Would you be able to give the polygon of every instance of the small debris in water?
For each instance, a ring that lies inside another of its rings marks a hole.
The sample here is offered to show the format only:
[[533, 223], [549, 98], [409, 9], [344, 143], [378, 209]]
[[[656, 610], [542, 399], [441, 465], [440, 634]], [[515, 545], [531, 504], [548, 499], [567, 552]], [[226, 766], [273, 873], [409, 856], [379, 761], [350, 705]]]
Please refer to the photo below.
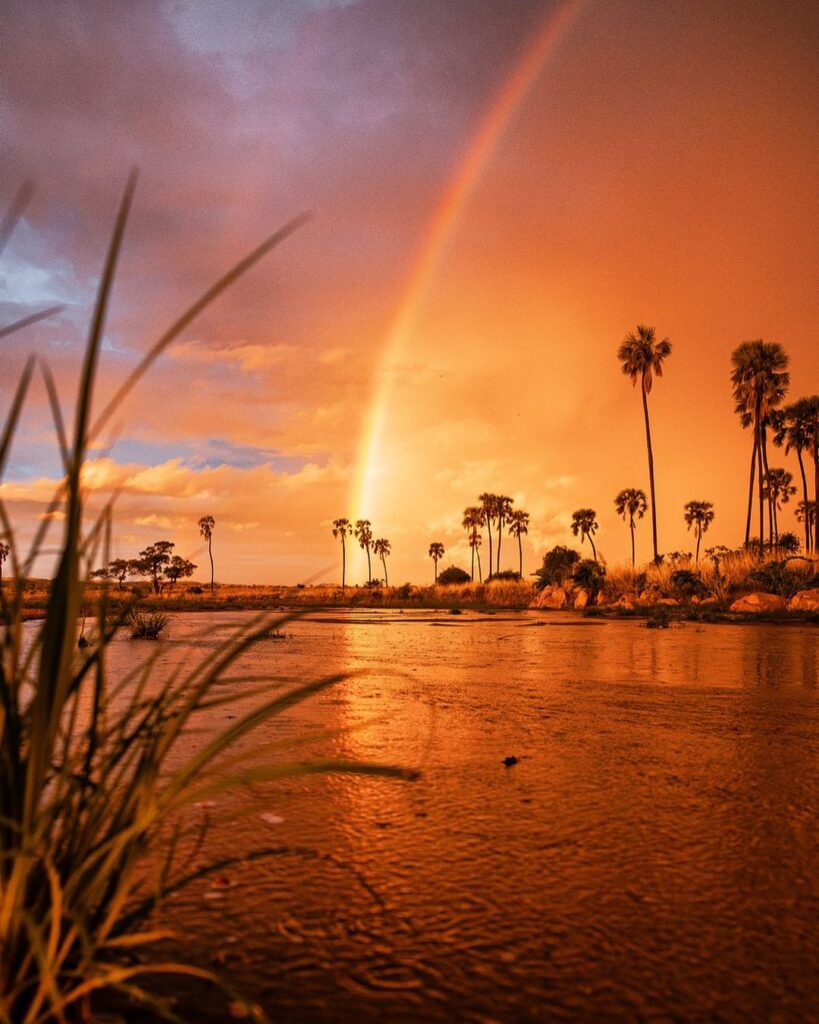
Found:
[[268, 824], [273, 825], [278, 825], [283, 823], [285, 819], [282, 817], [275, 814], [266, 812], [260, 815], [261, 819]]
[[518, 763], [518, 759], [515, 755], [511, 755], [504, 758], [503, 763], [506, 767], [510, 767], [515, 765]]

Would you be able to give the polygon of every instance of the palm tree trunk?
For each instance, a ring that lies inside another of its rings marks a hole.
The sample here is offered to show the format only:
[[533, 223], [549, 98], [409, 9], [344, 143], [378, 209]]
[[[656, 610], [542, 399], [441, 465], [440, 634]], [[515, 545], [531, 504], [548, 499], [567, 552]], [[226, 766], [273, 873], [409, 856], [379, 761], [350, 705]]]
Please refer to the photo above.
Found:
[[211, 594], [213, 597], [214, 589], [214, 566], [212, 552], [212, 537], [209, 533], [208, 540], [208, 550], [211, 568]]
[[796, 451], [802, 482], [804, 507], [805, 509], [805, 546], [806, 554], [810, 552], [812, 547], [812, 539], [810, 525], [810, 517], [808, 511], [808, 490], [803, 458], [801, 449], [797, 447]]
[[[769, 487], [768, 490], [768, 516], [769, 538], [769, 547], [772, 551], [774, 543], [774, 523], [773, 500]], [[764, 423], [761, 427], [761, 440], [762, 462], [766, 483], [768, 478], [767, 441], [767, 432]]]
[[636, 566], [635, 541], [635, 527], [634, 522], [632, 517], [630, 520], [631, 545], [632, 551], [632, 568], [634, 569]]
[[696, 559], [695, 560], [697, 564], [699, 560], [700, 547], [701, 537], [701, 527], [698, 527], [697, 532]]
[[479, 582], [482, 583], [482, 573], [480, 556], [480, 552], [476, 549], [477, 558], [478, 564], [479, 578]]
[[593, 539], [590, 533], [586, 535], [588, 537], [591, 547], [592, 545], [593, 554], [595, 562], [597, 562], [597, 557], [596, 550]]
[[475, 548], [473, 544], [470, 544], [471, 548], [471, 581], [474, 582], [475, 555]]
[[490, 518], [487, 514], [487, 525], [489, 545], [489, 563], [490, 575], [492, 574], [493, 556], [491, 524]]
[[756, 463], [757, 455], [757, 435], [755, 429], [750, 470], [750, 475], [747, 516], [746, 520], [745, 539], [745, 548], [749, 545], [751, 527]]
[[368, 564], [368, 582], [372, 582], [371, 561], [369, 544], [368, 546], [367, 544], [366, 549]]
[[382, 557], [382, 563], [384, 568], [385, 578], [385, 587], [388, 587], [388, 580], [387, 569], [385, 560], [385, 556], [382, 554], [381, 559]]
[[522, 545], [520, 531], [517, 536], [519, 547], [519, 577], [522, 581], [523, 572], [522, 574]]
[[500, 573], [501, 546], [503, 531], [503, 517], [499, 515], [498, 520], [498, 530], [497, 553], [496, 557], [497, 559], [496, 573]]
[[819, 437], [814, 435], [813, 457], [814, 461], [815, 476], [814, 489], [814, 538], [813, 551], [819, 550]]
[[761, 429], [757, 422], [757, 451], [758, 473], [758, 494], [759, 516], [759, 547], [760, 557], [764, 557], [764, 473], [762, 456]]
[[344, 537], [342, 534], [342, 589], [345, 590], [346, 580], [346, 547]]
[[433, 558], [434, 566], [434, 583], [437, 584], [437, 566], [438, 562], [437, 558]]
[[649, 472], [652, 520], [652, 534], [654, 557], [655, 563], [659, 561], [657, 533], [656, 503], [653, 454], [645, 379], [643, 375], [642, 384], [642, 398], [645, 422]]

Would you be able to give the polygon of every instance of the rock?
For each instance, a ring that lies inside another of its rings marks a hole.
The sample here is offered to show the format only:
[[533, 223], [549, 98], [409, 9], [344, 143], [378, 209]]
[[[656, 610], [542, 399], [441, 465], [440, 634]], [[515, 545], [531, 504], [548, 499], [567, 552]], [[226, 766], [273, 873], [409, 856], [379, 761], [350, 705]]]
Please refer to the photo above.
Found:
[[680, 603], [676, 599], [668, 597], [663, 597], [657, 599], [654, 603], [658, 605], [676, 606]]
[[626, 611], [634, 611], [634, 605], [627, 597], [622, 597], [610, 607], [616, 609]]
[[801, 591], [793, 596], [787, 605], [788, 610], [795, 611], [819, 611], [819, 587]]
[[763, 592], [755, 592], [743, 596], [734, 601], [729, 608], [731, 612], [759, 613], [780, 611], [785, 609], [787, 605], [786, 599], [780, 596]]
[[590, 596], [587, 590], [580, 588], [575, 595], [574, 600], [573, 607], [578, 610], [584, 608], [588, 605]]
[[506, 767], [510, 767], [515, 765], [518, 763], [518, 759], [515, 755], [504, 757], [503, 763]]
[[561, 609], [565, 607], [567, 603], [567, 596], [565, 590], [557, 586], [549, 593], [544, 592], [541, 596], [538, 607], [552, 609]]

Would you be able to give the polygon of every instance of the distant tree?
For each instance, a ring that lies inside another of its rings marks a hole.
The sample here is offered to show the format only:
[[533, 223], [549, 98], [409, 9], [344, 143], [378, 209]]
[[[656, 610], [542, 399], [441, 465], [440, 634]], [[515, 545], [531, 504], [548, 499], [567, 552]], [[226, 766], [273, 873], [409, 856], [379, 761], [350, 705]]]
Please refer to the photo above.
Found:
[[648, 507], [645, 493], [642, 489], [628, 488], [618, 493], [614, 501], [617, 513], [628, 523], [631, 536], [632, 566], [636, 565], [635, 544], [635, 517], [642, 519]]
[[438, 585], [446, 586], [448, 585], [470, 583], [470, 575], [464, 569], [454, 566], [448, 566], [438, 575], [437, 580]]
[[574, 567], [580, 560], [580, 554], [575, 550], [562, 545], [557, 545], [544, 554], [542, 565], [533, 575], [537, 577], [536, 588], [541, 589], [548, 585], [561, 584], [570, 577]]
[[186, 578], [192, 575], [197, 566], [188, 560], [177, 555], [173, 555], [168, 564], [164, 566], [163, 574], [169, 582], [171, 590], [179, 578]]
[[513, 498], [503, 495], [497, 495], [496, 500], [497, 536], [498, 537], [497, 550], [497, 566], [496, 571], [500, 573], [501, 557], [501, 544], [502, 540], [504, 523], [508, 520], [512, 512]]
[[496, 516], [498, 500], [498, 495], [486, 492], [479, 495], [480, 506], [487, 529], [489, 545], [489, 576], [493, 571], [493, 554], [492, 531], [492, 525], [495, 520]]
[[[760, 553], [764, 552], [764, 475], [767, 469], [767, 427], [771, 420], [771, 414], [782, 402], [789, 386], [788, 357], [781, 345], [757, 340], [742, 342], [731, 355], [733, 369], [731, 375], [735, 408], [743, 428], [753, 427], [753, 446], [750, 473], [748, 508], [746, 520], [745, 545], [749, 544], [755, 475], [758, 469], [759, 532]], [[773, 512], [769, 505], [769, 525], [772, 533]]]
[[779, 542], [778, 516], [783, 504], [789, 503], [790, 499], [796, 492], [797, 488], [792, 484], [793, 476], [788, 470], [771, 466], [765, 475], [764, 493], [773, 510], [773, 530], [772, 543], [778, 546]]
[[391, 545], [389, 540], [382, 538], [374, 540], [373, 547], [374, 553], [381, 558], [385, 576], [384, 577], [385, 586], [389, 586], [388, 581], [387, 569], [385, 560], [386, 556], [390, 554], [391, 549]]
[[10, 549], [9, 545], [3, 542], [0, 542], [0, 585], [2, 582], [2, 578], [3, 572], [2, 568], [3, 564], [8, 558], [10, 553]]
[[481, 541], [479, 532], [485, 523], [485, 515], [483, 509], [478, 506], [469, 506], [464, 511], [462, 525], [467, 532], [471, 553], [471, 577], [474, 581], [475, 558], [478, 553], [479, 573], [480, 578], [480, 556], [478, 551]]
[[353, 530], [348, 518], [338, 518], [333, 521], [333, 535], [335, 539], [340, 537], [342, 548], [342, 590], [346, 585], [346, 538], [352, 535]]
[[576, 585], [588, 591], [591, 596], [595, 597], [602, 587], [605, 581], [606, 573], [605, 567], [598, 564], [596, 560], [585, 559], [578, 562], [572, 573], [572, 579]]
[[785, 554], [796, 554], [800, 548], [800, 541], [797, 535], [789, 530], [781, 534], [778, 539], [778, 546], [780, 551]]
[[434, 580], [437, 584], [438, 576], [438, 561], [444, 556], [445, 551], [444, 545], [440, 542], [434, 542], [430, 544], [428, 552], [434, 563]]
[[[811, 399], [803, 398], [788, 406], [773, 418], [774, 431], [773, 440], [775, 445], [780, 446], [784, 443], [786, 455], [793, 449], [796, 453], [801, 477], [803, 502], [809, 502], [808, 485], [803, 456], [803, 451], [812, 454], [815, 436], [813, 403]], [[808, 554], [814, 547], [810, 524], [805, 520], [805, 549]]]
[[575, 536], [580, 535], [581, 539], [581, 545], [584, 538], [588, 538], [590, 545], [591, 545], [595, 563], [597, 560], [596, 550], [593, 539], [593, 534], [598, 530], [598, 524], [596, 521], [596, 513], [593, 509], [587, 508], [577, 510], [573, 513], [571, 527], [572, 531]]
[[672, 350], [671, 341], [667, 338], [657, 341], [655, 327], [639, 324], [634, 332], [628, 333], [620, 346], [617, 356], [621, 364], [623, 373], [627, 375], [635, 386], [640, 381], [646, 433], [651, 500], [653, 549], [655, 562], [659, 561], [657, 534], [656, 502], [653, 453], [647, 397], [651, 390], [654, 376], [662, 377], [664, 360], [670, 356]]
[[528, 535], [528, 528], [530, 517], [528, 513], [521, 509], [518, 509], [508, 512], [509, 534], [517, 538], [519, 549], [519, 575], [522, 580], [523, 577], [522, 562], [522, 548], [521, 535]]
[[129, 560], [118, 558], [112, 560], [108, 566], [109, 576], [117, 581], [119, 589], [122, 589], [127, 576], [132, 574], [134, 567], [133, 560]]
[[175, 546], [174, 542], [160, 541], [149, 546], [139, 553], [138, 558], [132, 563], [135, 574], [150, 576], [155, 594], [159, 594], [161, 589], [160, 578], [166, 566], [170, 563], [172, 550]]
[[713, 503], [705, 501], [690, 501], [685, 505], [684, 518], [689, 530], [693, 527], [697, 541], [696, 546], [696, 557], [694, 561], [698, 562], [699, 556], [701, 537], [708, 529], [714, 517]]
[[201, 517], [198, 523], [201, 536], [208, 541], [208, 551], [211, 569], [211, 581], [210, 586], [212, 596], [214, 591], [214, 566], [212, 552], [212, 537], [215, 524], [214, 516], [209, 515]]
[[371, 524], [369, 520], [360, 519], [356, 521], [354, 532], [361, 548], [366, 551], [368, 566], [368, 583], [372, 582], [371, 561], [371, 556], [370, 552], [372, 541], [372, 535]]
[[[801, 501], [796, 505], [795, 514], [797, 520], [805, 525], [806, 531], [806, 536], [814, 537], [817, 518], [817, 502], [813, 501]], [[815, 543], [813, 549], [817, 550]]]

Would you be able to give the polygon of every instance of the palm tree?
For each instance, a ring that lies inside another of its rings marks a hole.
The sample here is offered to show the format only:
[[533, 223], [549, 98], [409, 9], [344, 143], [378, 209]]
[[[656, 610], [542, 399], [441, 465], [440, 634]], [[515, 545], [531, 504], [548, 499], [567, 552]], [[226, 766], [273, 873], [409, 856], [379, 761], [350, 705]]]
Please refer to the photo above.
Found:
[[702, 535], [706, 532], [714, 518], [713, 503], [705, 501], [690, 501], [685, 505], [684, 518], [689, 530], [693, 527], [697, 538], [696, 553], [696, 563], [699, 559], [700, 543]]
[[528, 513], [520, 509], [512, 510], [508, 513], [509, 533], [517, 538], [519, 549], [519, 575], [522, 581], [523, 574], [522, 569], [522, 550], [521, 535], [528, 535], [528, 526], [530, 517]]
[[635, 552], [635, 515], [638, 519], [642, 519], [648, 507], [645, 493], [642, 489], [628, 488], [618, 493], [614, 501], [617, 513], [623, 517], [624, 521], [628, 520], [631, 536], [632, 563], [633, 569], [636, 563]]
[[588, 538], [591, 545], [595, 562], [597, 561], [597, 554], [592, 535], [597, 531], [598, 527], [596, 520], [596, 513], [593, 509], [587, 508], [577, 510], [573, 513], [571, 528], [574, 535], [580, 534], [582, 543], [584, 538]]
[[[814, 505], [819, 504], [819, 395], [814, 395], [800, 400], [799, 405], [810, 440], [808, 446], [813, 458], [814, 468]], [[814, 528], [813, 551], [819, 550], [819, 522], [814, 518]]]
[[367, 520], [360, 519], [356, 521], [354, 532], [359, 542], [360, 547], [366, 551], [368, 564], [368, 583], [372, 583], [371, 563], [370, 548], [372, 541], [371, 523]]
[[474, 582], [475, 555], [480, 542], [478, 535], [478, 531], [485, 523], [485, 516], [482, 508], [478, 506], [470, 506], [465, 509], [463, 514], [462, 527], [467, 531], [472, 554], [471, 561], [471, 577]]
[[[482, 582], [482, 574], [480, 554], [479, 548], [482, 542], [482, 538], [475, 528], [470, 537], [469, 542], [472, 553], [473, 567], [475, 558], [477, 557], [478, 570], [479, 574], [479, 582]], [[474, 581], [474, 572], [472, 578]]]
[[496, 516], [497, 508], [498, 496], [487, 492], [479, 495], [480, 506], [482, 510], [485, 523], [487, 527], [489, 544], [489, 575], [491, 576], [493, 570], [492, 541], [492, 524]]
[[0, 584], [2, 584], [2, 568], [3, 564], [7, 559], [10, 553], [10, 549], [9, 545], [3, 542], [0, 542]]
[[797, 504], [795, 511], [795, 515], [798, 521], [805, 525], [806, 535], [812, 538], [817, 519], [817, 501], [803, 501]]
[[[770, 422], [771, 414], [782, 402], [789, 386], [788, 357], [781, 345], [757, 340], [742, 342], [731, 355], [733, 369], [731, 375], [736, 411], [744, 428], [752, 426], [754, 433], [750, 473], [748, 511], [746, 519], [745, 544], [749, 543], [755, 474], [758, 470], [759, 526], [760, 553], [764, 552], [764, 475], [767, 469], [766, 425]], [[772, 526], [772, 511], [769, 507], [769, 526]]]
[[348, 518], [338, 518], [333, 521], [333, 538], [341, 538], [342, 552], [342, 589], [345, 589], [346, 583], [346, 537], [352, 536], [352, 527]]
[[497, 537], [498, 537], [497, 548], [497, 568], [496, 570], [499, 574], [501, 570], [501, 543], [502, 539], [504, 522], [508, 520], [512, 511], [513, 498], [503, 495], [498, 495], [496, 499]]
[[[795, 450], [799, 467], [802, 485], [803, 502], [807, 503], [809, 499], [808, 486], [803, 457], [803, 451], [811, 452], [813, 444], [812, 400], [803, 398], [777, 413], [775, 421], [776, 429], [773, 439], [774, 444], [778, 446], [785, 445], [785, 453]], [[806, 517], [805, 522], [805, 549], [808, 554], [813, 548], [811, 525]]]
[[382, 538], [374, 540], [373, 549], [374, 553], [381, 558], [385, 576], [385, 586], [388, 586], [388, 580], [386, 563], [385, 558], [391, 551], [391, 545], [389, 540]]
[[780, 468], [770, 467], [765, 476], [765, 494], [773, 510], [773, 541], [778, 546], [779, 537], [778, 524], [778, 514], [781, 510], [782, 505], [788, 503], [792, 495], [796, 493], [797, 488], [792, 484], [793, 476], [790, 472]]
[[214, 516], [208, 515], [201, 518], [198, 523], [201, 536], [208, 541], [208, 551], [211, 568], [211, 596], [214, 592], [214, 566], [212, 552], [212, 535], [215, 524]]
[[445, 552], [445, 549], [443, 544], [439, 542], [432, 542], [429, 547], [429, 556], [433, 559], [434, 565], [434, 580], [437, 585], [438, 569], [438, 562], [443, 556]]
[[653, 376], [662, 377], [664, 360], [671, 355], [672, 345], [668, 338], [657, 341], [655, 327], [639, 324], [635, 331], [626, 335], [618, 350], [617, 357], [621, 361], [623, 373], [630, 377], [633, 385], [640, 381], [646, 433], [651, 501], [654, 561], [659, 562], [653, 453], [647, 399], [647, 395], [652, 390]]

